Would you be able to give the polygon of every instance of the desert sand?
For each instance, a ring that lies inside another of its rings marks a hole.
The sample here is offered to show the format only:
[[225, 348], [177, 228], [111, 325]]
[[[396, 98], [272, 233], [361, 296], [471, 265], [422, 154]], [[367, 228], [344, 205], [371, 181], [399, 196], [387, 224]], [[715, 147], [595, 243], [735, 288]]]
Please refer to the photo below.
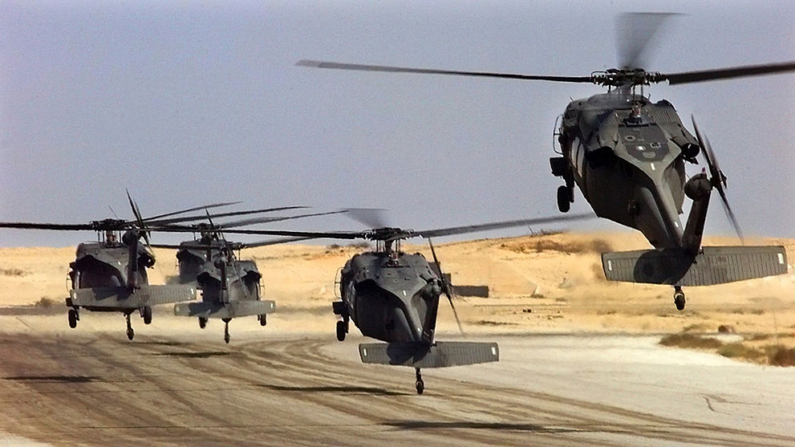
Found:
[[[335, 316], [331, 312], [337, 269], [361, 248], [289, 245], [243, 250], [243, 257], [257, 260], [266, 297], [277, 301], [277, 310], [263, 329], [253, 317], [231, 322], [232, 343], [223, 344], [221, 323], [213, 321], [202, 331], [194, 319], [174, 317], [168, 305], [156, 308], [153, 324], [147, 326], [135, 315], [136, 339], [126, 340], [122, 315], [84, 312], [77, 330], [68, 328], [64, 305], [67, 268], [75, 253], [72, 248], [0, 248], [0, 445], [110, 445], [151, 443], [177, 445], [473, 445], [666, 445], [688, 443], [724, 445], [795, 445], [795, 380], [791, 369], [726, 358], [712, 351], [694, 351], [658, 345], [664, 334], [699, 333], [728, 342], [754, 338], [753, 343], [792, 344], [795, 327], [795, 275], [788, 275], [720, 286], [687, 289], [688, 307], [681, 313], [674, 308], [671, 287], [608, 283], [601, 274], [599, 251], [646, 248], [641, 236], [623, 234], [560, 234], [439, 244], [437, 251], [445, 271], [452, 274], [454, 284], [489, 285], [489, 298], [458, 297], [455, 301], [467, 335], [459, 334], [448, 305], [441, 303], [438, 339], [497, 341], [502, 349], [499, 363], [424, 371], [426, 394], [415, 395], [412, 369], [360, 364], [356, 344], [367, 341], [354, 330], [343, 344], [334, 339]], [[150, 274], [151, 283], [162, 284], [177, 273], [174, 252], [157, 250], [158, 262]], [[785, 244], [791, 264], [795, 256], [795, 241], [761, 239], [747, 242]], [[737, 334], [716, 334], [719, 325], [731, 325]], [[403, 249], [431, 254], [424, 245], [412, 245]], [[730, 239], [708, 239], [707, 244], [736, 243]]]

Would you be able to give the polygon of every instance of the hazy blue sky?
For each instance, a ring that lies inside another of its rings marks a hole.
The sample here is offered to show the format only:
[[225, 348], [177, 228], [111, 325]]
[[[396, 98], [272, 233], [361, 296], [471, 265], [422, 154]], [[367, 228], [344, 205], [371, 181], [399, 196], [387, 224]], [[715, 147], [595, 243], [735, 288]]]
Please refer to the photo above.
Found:
[[[123, 191], [129, 187], [146, 215], [215, 201], [244, 200], [247, 206], [381, 207], [391, 209], [395, 224], [419, 229], [557, 214], [554, 191], [561, 182], [549, 173], [553, 124], [570, 99], [602, 92], [598, 86], [310, 69], [294, 65], [300, 58], [420, 67], [582, 76], [616, 65], [614, 18], [623, 11], [685, 12], [658, 36], [649, 70], [669, 72], [795, 60], [795, 2], [735, 1], [556, 1], [552, 2], [388, 1], [71, 2], [6, 0], [0, 4], [0, 220], [85, 222], [110, 216], [109, 204], [122, 217], [130, 216]], [[710, 139], [729, 180], [728, 195], [746, 234], [795, 237], [795, 74], [669, 87], [664, 83], [651, 88], [652, 99], [669, 99], [688, 122], [692, 112]], [[94, 235], [0, 230], [0, 245], [73, 245]], [[305, 229], [361, 229], [360, 225], [336, 218], [272, 227]], [[730, 228], [715, 197], [706, 230], [714, 234], [730, 234]], [[606, 221], [574, 228], [621, 229]], [[578, 191], [573, 212], [589, 210]]]

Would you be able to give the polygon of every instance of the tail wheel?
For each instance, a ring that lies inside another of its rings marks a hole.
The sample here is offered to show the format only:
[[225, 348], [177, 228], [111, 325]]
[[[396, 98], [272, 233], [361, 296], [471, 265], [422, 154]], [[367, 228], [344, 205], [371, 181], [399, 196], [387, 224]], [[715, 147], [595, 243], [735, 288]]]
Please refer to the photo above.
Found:
[[146, 306], [143, 308], [142, 315], [145, 324], [147, 325], [151, 324], [152, 320], [152, 310], [150, 306]]
[[261, 326], [266, 326], [267, 322], [267, 318], [266, 314], [263, 314], [258, 317]]
[[205, 318], [199, 317], [198, 319], [200, 328], [203, 329], [205, 328], [207, 323], [207, 319]]

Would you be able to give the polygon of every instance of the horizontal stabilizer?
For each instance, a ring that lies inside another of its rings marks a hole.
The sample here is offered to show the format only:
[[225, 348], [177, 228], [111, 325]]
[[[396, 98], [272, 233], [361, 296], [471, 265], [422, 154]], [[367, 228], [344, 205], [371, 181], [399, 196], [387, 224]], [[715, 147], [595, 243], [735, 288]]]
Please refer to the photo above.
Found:
[[203, 302], [181, 303], [175, 305], [174, 311], [175, 315], [180, 316], [225, 319], [229, 319], [239, 317], [269, 314], [275, 310], [275, 302], [270, 300], [247, 300], [245, 301], [231, 301], [226, 303], [216, 302]]
[[119, 309], [136, 309], [149, 306], [195, 300], [197, 296], [195, 288], [179, 285], [143, 285], [136, 289], [131, 289], [124, 287], [113, 287], [82, 289], [71, 290], [71, 296], [67, 301], [67, 305], [94, 308]]
[[785, 247], [777, 246], [717, 246], [713, 247], [703, 247], [703, 251], [694, 257], [679, 249], [629, 251], [602, 254], [602, 262], [605, 275], [608, 280], [641, 283], [677, 285], [684, 286], [700, 286], [713, 285], [783, 274], [787, 273], [788, 266]]
[[436, 368], [467, 365], [499, 361], [499, 348], [497, 343], [455, 342], [439, 342], [430, 346], [418, 343], [382, 343], [360, 344], [359, 349], [361, 359], [363, 363], [406, 366], [418, 368]]

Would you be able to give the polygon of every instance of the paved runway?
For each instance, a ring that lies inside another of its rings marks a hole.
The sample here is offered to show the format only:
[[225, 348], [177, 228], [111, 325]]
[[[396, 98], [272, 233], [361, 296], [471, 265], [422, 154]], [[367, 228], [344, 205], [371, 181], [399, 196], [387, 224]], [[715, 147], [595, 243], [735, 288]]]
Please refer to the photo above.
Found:
[[795, 445], [795, 369], [767, 367], [739, 363], [713, 355], [659, 347], [654, 337], [545, 335], [492, 338], [501, 344], [502, 361], [496, 364], [423, 371], [427, 392], [421, 396], [415, 394], [413, 369], [359, 364], [356, 344], [364, 339], [352, 336], [344, 344], [322, 334], [276, 334], [265, 331], [237, 332], [230, 346], [218, 341], [217, 334], [138, 335], [131, 343], [120, 333], [78, 331], [22, 334], [0, 333], [0, 432], [6, 432], [5, 444], [17, 444], [21, 438], [54, 445], [131, 445], [145, 442], [182, 445], [445, 445], [671, 445], [694, 444], [727, 445]]

